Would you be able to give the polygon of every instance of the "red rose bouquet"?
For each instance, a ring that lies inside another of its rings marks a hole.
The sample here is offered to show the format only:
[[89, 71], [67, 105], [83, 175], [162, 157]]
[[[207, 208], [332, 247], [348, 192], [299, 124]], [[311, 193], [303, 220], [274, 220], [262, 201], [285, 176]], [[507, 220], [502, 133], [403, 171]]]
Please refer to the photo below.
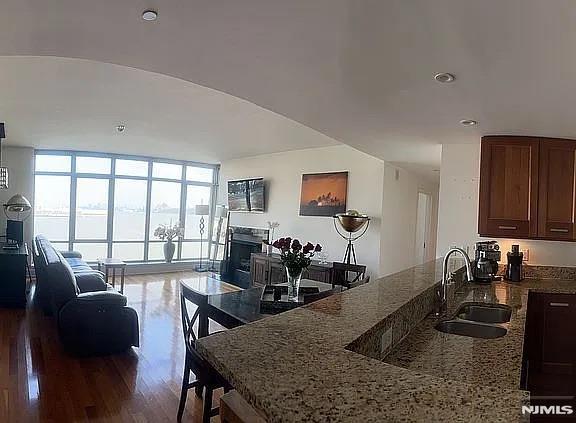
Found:
[[310, 266], [312, 258], [316, 252], [320, 252], [322, 248], [320, 244], [313, 244], [309, 242], [304, 246], [298, 239], [287, 238], [281, 238], [273, 242], [273, 247], [280, 250], [282, 262], [286, 268], [289, 276], [296, 277], [300, 275], [303, 270]]

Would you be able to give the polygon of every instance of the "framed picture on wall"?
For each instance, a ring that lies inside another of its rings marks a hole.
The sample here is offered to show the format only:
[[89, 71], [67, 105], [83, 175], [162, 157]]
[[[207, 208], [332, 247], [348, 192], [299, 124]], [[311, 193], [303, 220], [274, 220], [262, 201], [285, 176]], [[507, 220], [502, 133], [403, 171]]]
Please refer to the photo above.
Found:
[[302, 178], [300, 208], [300, 216], [320, 216], [331, 217], [338, 213], [346, 212], [348, 177], [348, 172], [333, 172], [330, 173], [303, 174]]

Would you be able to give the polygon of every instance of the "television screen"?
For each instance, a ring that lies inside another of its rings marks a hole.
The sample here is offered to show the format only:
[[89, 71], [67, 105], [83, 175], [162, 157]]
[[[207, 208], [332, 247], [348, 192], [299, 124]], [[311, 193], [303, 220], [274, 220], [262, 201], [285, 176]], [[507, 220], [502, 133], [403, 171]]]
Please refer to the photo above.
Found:
[[256, 178], [254, 179], [240, 180], [228, 182], [228, 206], [230, 211], [259, 212], [264, 212], [265, 204], [264, 182], [263, 178]]

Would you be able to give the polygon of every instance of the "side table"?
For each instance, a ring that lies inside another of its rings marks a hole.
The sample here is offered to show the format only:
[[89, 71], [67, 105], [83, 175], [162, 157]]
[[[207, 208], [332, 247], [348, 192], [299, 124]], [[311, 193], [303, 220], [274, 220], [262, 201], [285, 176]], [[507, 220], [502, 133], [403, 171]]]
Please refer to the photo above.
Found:
[[111, 285], [115, 288], [116, 273], [116, 269], [120, 270], [120, 293], [123, 294], [125, 281], [125, 275], [126, 263], [118, 259], [112, 258], [107, 258], [103, 259], [98, 259], [98, 270], [101, 271], [103, 267], [106, 281], [108, 284], [110, 269], [112, 274], [112, 281]]

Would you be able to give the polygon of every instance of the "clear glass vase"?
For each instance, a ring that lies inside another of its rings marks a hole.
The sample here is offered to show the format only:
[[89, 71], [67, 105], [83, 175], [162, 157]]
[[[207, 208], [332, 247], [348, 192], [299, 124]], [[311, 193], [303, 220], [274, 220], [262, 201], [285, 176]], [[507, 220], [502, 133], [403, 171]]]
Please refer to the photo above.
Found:
[[286, 268], [287, 275], [288, 289], [288, 300], [297, 302], [298, 301], [300, 282], [302, 277], [303, 269], [292, 269]]

